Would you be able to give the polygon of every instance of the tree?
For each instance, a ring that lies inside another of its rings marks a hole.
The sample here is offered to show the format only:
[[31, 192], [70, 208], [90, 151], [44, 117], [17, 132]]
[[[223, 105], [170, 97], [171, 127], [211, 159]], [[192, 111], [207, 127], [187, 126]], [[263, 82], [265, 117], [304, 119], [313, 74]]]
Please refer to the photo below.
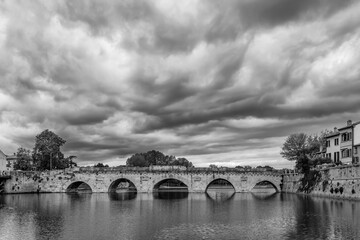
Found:
[[66, 141], [51, 131], [47, 129], [36, 136], [34, 151], [33, 155], [35, 160], [36, 160], [37, 166], [39, 170], [50, 169], [56, 169], [56, 168], [60, 169], [65, 168], [67, 164], [64, 159], [64, 155], [60, 152], [60, 147], [65, 144]]
[[66, 158], [68, 162], [68, 167], [72, 167], [77, 166], [77, 163], [75, 162], [74, 161], [75, 158], [76, 160], [77, 156], [70, 156]]
[[110, 166], [106, 164], [105, 166], [103, 163], [98, 163], [94, 165], [94, 167], [103, 168], [107, 168]]
[[145, 167], [149, 166], [149, 164], [145, 159], [145, 157], [141, 154], [138, 153], [134, 155], [127, 159], [126, 165], [132, 167], [136, 166], [139, 167]]
[[147, 167], [151, 165], [171, 165], [184, 166], [188, 168], [194, 167], [193, 166], [193, 164], [185, 158], [176, 158], [175, 156], [171, 155], [164, 155], [161, 151], [152, 150], [145, 153], [137, 153], [128, 158], [126, 164], [128, 166], [130, 166]]
[[152, 150], [145, 153], [142, 155], [145, 157], [145, 161], [146, 161], [148, 166], [151, 165], [168, 165], [166, 160], [167, 160], [165, 155], [162, 152], [154, 150]]
[[192, 168], [193, 166], [192, 162], [189, 161], [185, 158], [178, 158], [171, 164], [169, 165], [177, 165], [184, 166], [188, 168]]
[[304, 133], [298, 133], [289, 135], [282, 146], [282, 150], [280, 153], [282, 157], [291, 161], [296, 161], [296, 166], [294, 167], [301, 172], [305, 173], [309, 172], [311, 164], [310, 160], [314, 157], [317, 152], [319, 152], [324, 143], [325, 136], [326, 132], [322, 132], [320, 136], [315, 135], [311, 136]]
[[14, 164], [14, 169], [16, 170], [20, 170], [27, 171], [32, 170], [32, 159], [31, 155], [30, 150], [21, 147], [19, 148], [18, 149], [16, 155], [17, 159], [15, 163]]

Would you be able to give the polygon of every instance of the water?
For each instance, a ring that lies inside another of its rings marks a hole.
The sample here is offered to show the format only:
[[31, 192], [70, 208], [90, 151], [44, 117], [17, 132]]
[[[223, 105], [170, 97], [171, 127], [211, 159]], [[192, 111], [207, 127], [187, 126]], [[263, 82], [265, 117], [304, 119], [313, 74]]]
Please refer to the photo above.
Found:
[[0, 239], [8, 240], [17, 239], [144, 239], [188, 239], [289, 239], [360, 239], [360, 202], [301, 196], [290, 194], [246, 193], [218, 192], [214, 191], [207, 194], [195, 194], [184, 192], [164, 192], [160, 191], [155, 194], [146, 194], [133, 192], [127, 193], [95, 194], [34, 194], [0, 195]]

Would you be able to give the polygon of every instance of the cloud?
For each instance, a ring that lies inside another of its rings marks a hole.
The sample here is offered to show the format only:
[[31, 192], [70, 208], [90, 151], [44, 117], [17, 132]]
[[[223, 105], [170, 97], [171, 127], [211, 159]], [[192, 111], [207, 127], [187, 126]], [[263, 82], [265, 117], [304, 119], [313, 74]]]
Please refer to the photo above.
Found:
[[67, 140], [64, 150], [67, 155], [77, 155], [79, 163], [88, 164], [99, 161], [123, 164], [132, 153], [155, 149], [187, 158], [202, 167], [213, 162], [228, 166], [268, 164], [281, 167], [290, 164], [279, 155], [282, 140], [292, 132], [319, 132], [324, 129], [342, 125], [347, 119], [356, 119], [359, 115], [360, 98], [357, 93], [360, 88], [358, 63], [360, 59], [358, 52], [360, 42], [358, 13], [360, 8], [359, 2], [334, 0], [328, 1], [249, 0], [220, 2], [214, 1], [192, 1], [170, 2], [165, 0], [149, 1], [51, 1], [15, 2], [7, 0], [0, 3], [0, 90], [0, 148], [6, 152], [14, 152], [19, 145], [32, 148], [35, 135], [46, 129], [52, 130]]

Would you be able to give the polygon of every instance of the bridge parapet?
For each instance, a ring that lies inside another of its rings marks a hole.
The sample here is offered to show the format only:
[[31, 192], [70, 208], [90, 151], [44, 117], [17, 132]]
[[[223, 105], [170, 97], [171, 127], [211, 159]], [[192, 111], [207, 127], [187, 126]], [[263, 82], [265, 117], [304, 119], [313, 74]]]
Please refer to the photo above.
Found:
[[221, 173], [233, 175], [246, 174], [255, 174], [266, 175], [264, 174], [273, 175], [283, 175], [282, 171], [260, 171], [253, 170], [249, 171], [239, 170], [235, 168], [223, 169], [199, 168], [177, 169], [153, 169], [149, 167], [115, 167], [105, 168], [85, 167], [81, 167], [73, 172], [86, 172], [97, 173], [101, 172], [102, 173], [109, 172], [132, 173], [154, 173], [152, 174], [161, 173], [170, 173], [199, 174], [221, 174]]

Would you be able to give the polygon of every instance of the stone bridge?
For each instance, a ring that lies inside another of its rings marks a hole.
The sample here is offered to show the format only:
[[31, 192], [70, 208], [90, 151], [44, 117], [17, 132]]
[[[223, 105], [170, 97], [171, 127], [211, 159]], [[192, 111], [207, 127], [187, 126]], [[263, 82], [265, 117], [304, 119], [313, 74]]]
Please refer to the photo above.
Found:
[[282, 189], [282, 174], [275, 172], [233, 172], [229, 171], [225, 172], [215, 171], [104, 171], [100, 170], [82, 171], [59, 171], [33, 172], [11, 172], [11, 178], [6, 180], [3, 188], [5, 193], [40, 192], [66, 192], [79, 186], [84, 183], [95, 193], [107, 192], [111, 192], [116, 185], [121, 181], [126, 181], [136, 188], [137, 192], [153, 192], [159, 184], [167, 180], [177, 180], [186, 185], [189, 192], [205, 192], [210, 184], [217, 180], [225, 180], [234, 187], [235, 192], [250, 192], [256, 184], [264, 182], [270, 183], [278, 192]]

